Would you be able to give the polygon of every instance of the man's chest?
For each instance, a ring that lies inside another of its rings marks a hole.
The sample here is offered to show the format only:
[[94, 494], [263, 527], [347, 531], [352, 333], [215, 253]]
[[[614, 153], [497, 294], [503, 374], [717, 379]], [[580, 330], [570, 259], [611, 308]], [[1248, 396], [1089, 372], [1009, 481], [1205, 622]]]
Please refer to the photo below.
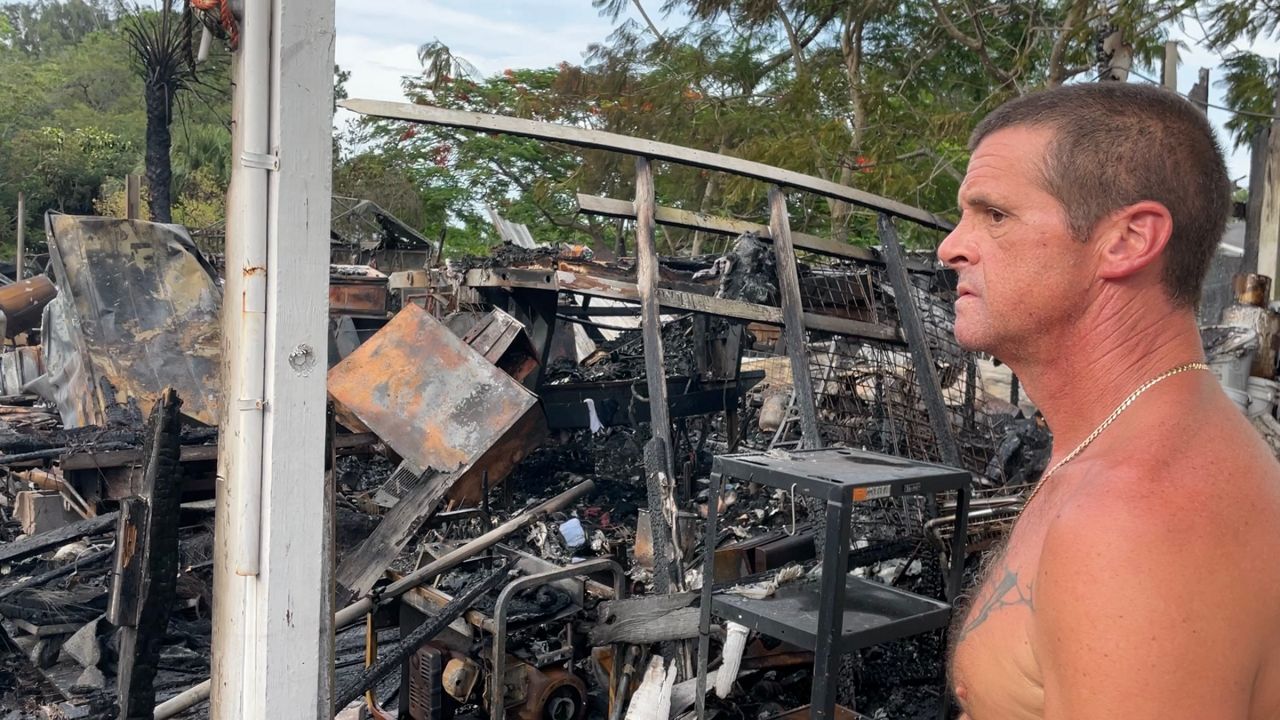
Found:
[[952, 677], [956, 691], [969, 716], [977, 720], [992, 718], [1038, 718], [1043, 704], [1041, 676], [1032, 645], [1032, 625], [1034, 614], [1034, 581], [1035, 569], [1033, 560], [1014, 552], [998, 558], [991, 566], [968, 606], [962, 609], [962, 620], [953, 627]]

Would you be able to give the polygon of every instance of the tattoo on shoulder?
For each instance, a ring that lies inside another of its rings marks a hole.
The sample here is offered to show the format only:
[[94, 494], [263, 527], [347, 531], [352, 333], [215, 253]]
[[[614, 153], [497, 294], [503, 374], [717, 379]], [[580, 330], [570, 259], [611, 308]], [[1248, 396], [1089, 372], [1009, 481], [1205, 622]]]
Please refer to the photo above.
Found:
[[1018, 573], [1004, 566], [1000, 580], [993, 585], [985, 601], [976, 610], [961, 628], [957, 642], [963, 641], [967, 636], [987, 621], [995, 612], [1008, 607], [1021, 606], [1034, 610], [1033, 587], [1029, 582], [1024, 589], [1020, 583]]

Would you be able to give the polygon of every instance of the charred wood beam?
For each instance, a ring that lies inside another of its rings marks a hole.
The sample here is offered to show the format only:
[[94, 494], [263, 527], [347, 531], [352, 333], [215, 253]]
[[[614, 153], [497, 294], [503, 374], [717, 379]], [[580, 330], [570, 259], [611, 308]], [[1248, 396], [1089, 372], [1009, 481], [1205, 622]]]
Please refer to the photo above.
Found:
[[91, 567], [96, 563], [114, 553], [114, 544], [110, 546], [83, 556], [71, 562], [40, 574], [28, 577], [0, 590], [0, 600], [22, 590], [29, 588], [42, 586], [52, 581], [77, 572], [81, 569]]
[[[76, 450], [70, 447], [57, 447], [28, 452], [5, 455], [0, 458], [0, 466], [4, 466], [36, 461], [60, 458]], [[123, 443], [108, 443], [99, 446], [104, 452], [129, 447]], [[125, 451], [137, 454], [136, 450]]]
[[[649, 400], [635, 397], [633, 381], [610, 381], [600, 383], [573, 383], [561, 385], [547, 385], [540, 393], [549, 429], [573, 429], [590, 427], [589, 414], [584, 400], [591, 399], [595, 406], [598, 419], [605, 425], [631, 425], [649, 421]], [[675, 418], [732, 410], [737, 406], [738, 400], [765, 377], [764, 371], [753, 370], [741, 373], [737, 380], [701, 382], [681, 376], [672, 376], [667, 378], [670, 417]]]
[[[762, 240], [772, 242], [771, 230], [768, 226], [737, 219], [712, 216], [699, 212], [659, 206], [655, 210], [655, 219], [658, 224], [686, 229], [716, 233], [727, 236], [735, 236], [754, 231]], [[885, 260], [877, 250], [801, 232], [792, 232], [793, 246], [798, 250], [812, 252], [866, 263], [883, 264]], [[579, 212], [598, 216], [629, 219], [634, 218], [634, 211], [631, 203], [624, 200], [581, 194], [577, 196]], [[922, 263], [907, 263], [910, 271], [933, 274], [935, 270]]]
[[468, 465], [453, 472], [436, 472], [431, 470], [384, 516], [371, 535], [344, 559], [337, 569], [336, 578], [339, 589], [339, 604], [345, 604], [368, 593], [394, 560], [436, 510], [454, 484], [472, 466]]
[[178, 534], [182, 488], [180, 456], [181, 400], [171, 387], [162, 392], [152, 412], [148, 425], [148, 442], [143, 452], [144, 467], [136, 497], [129, 498], [122, 504], [116, 542], [116, 564], [107, 618], [116, 626], [119, 651], [117, 678], [119, 718], [123, 720], [150, 720], [155, 706], [154, 681], [175, 595], [178, 571]]
[[[65, 456], [58, 465], [65, 471], [110, 468], [137, 464], [143, 457], [142, 450], [135, 448], [113, 450], [95, 448], [92, 452], [85, 452], [78, 448], [63, 448]], [[205, 445], [182, 445], [180, 453], [181, 462], [211, 461], [216, 460], [218, 451], [216, 443]], [[334, 449], [347, 450], [364, 447], [378, 442], [377, 436], [372, 433], [356, 433], [334, 435]], [[9, 458], [0, 458], [0, 462], [7, 462]]]
[[362, 114], [421, 123], [501, 133], [606, 150], [678, 163], [695, 167], [724, 172], [787, 186], [909, 219], [927, 227], [948, 231], [953, 227], [952, 223], [924, 210], [834, 182], [744, 159], [596, 130], [590, 130], [503, 116], [450, 110], [414, 104], [358, 99], [340, 101], [340, 106]]
[[[492, 269], [482, 268], [468, 270], [464, 280], [466, 286], [476, 288], [500, 287], [504, 288], [527, 287], [548, 289], [628, 302], [641, 302], [635, 283], [588, 274], [580, 265], [555, 271], [515, 268]], [[683, 287], [696, 289], [677, 289], [659, 286], [654, 293], [662, 310], [702, 313], [778, 326], [784, 325], [784, 316], [781, 308], [756, 304], [745, 301], [714, 297], [715, 288], [681, 282]], [[819, 313], [805, 312], [803, 316], [808, 329], [840, 334], [856, 338], [902, 345], [903, 341], [897, 328]]]
[[[878, 231], [887, 261], [887, 271], [894, 293], [900, 324], [904, 330], [916, 375], [928, 413], [930, 425], [944, 463], [958, 468], [962, 467], [960, 450], [950, 422], [950, 416], [944, 397], [937, 368], [929, 348], [923, 321], [916, 303], [912, 285], [904, 266], [903, 253], [892, 219], [883, 214], [878, 217]], [[932, 515], [933, 499], [930, 495], [930, 507]]]
[[599, 621], [590, 631], [590, 643], [596, 647], [614, 643], [641, 645], [677, 640], [691, 639], [697, 637], [700, 610], [697, 605], [698, 595], [695, 591], [662, 595], [653, 595], [602, 602], [599, 611]]
[[674, 535], [674, 477], [670, 412], [668, 404], [660, 305], [656, 293], [659, 274], [659, 265], [654, 234], [654, 220], [655, 194], [652, 168], [647, 158], [636, 157], [636, 219], [637, 275], [636, 283], [641, 303], [641, 317], [646, 378], [649, 404], [651, 438], [644, 448], [643, 457], [646, 471], [648, 503], [654, 538], [655, 585], [659, 593], [682, 589], [683, 585], [677, 554], [673, 547]]
[[818, 426], [816, 404], [809, 367], [808, 346], [806, 332], [808, 325], [804, 316], [794, 249], [792, 242], [786, 197], [781, 188], [774, 186], [769, 190], [770, 227], [774, 242], [778, 281], [784, 320], [783, 333], [789, 358], [796, 401], [800, 414], [803, 448], [818, 448], [823, 445]]
[[0, 544], [0, 564], [21, 560], [61, 546], [77, 539], [104, 534], [113, 528], [116, 524], [119, 513], [115, 511], [67, 525], [63, 527], [6, 544]]

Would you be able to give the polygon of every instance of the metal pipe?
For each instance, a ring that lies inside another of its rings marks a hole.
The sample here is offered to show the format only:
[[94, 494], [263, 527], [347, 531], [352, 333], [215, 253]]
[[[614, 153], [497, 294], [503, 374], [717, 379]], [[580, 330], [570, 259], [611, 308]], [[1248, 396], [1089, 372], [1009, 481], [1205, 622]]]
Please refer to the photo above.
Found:
[[[424, 582], [428, 579], [457, 565], [468, 558], [501, 542], [504, 538], [549, 513], [559, 511], [581, 497], [593, 491], [595, 486], [593, 481], [587, 480], [511, 519], [494, 529], [446, 554], [390, 585], [379, 596], [380, 601], [392, 600]], [[376, 605], [371, 597], [364, 597], [335, 614], [335, 630], [345, 627], [356, 621]]]
[[234, 166], [229, 192], [234, 198], [228, 220], [229, 249], [238, 248], [238, 266], [228, 267], [228, 306], [226, 332], [235, 336], [230, 364], [229, 402], [224, 405], [230, 410], [233, 431], [225, 438], [232, 495], [235, 499], [236, 539], [233, 556], [235, 574], [255, 577], [260, 571], [260, 556], [266, 357], [266, 305], [269, 175], [272, 167], [270, 147], [271, 40], [272, 2], [245, 2], [238, 89], [243, 99], [237, 119], [241, 142]]
[[[587, 480], [511, 519], [505, 523], [393, 583], [379, 595], [379, 602], [385, 602], [395, 598], [440, 573], [452, 568], [472, 556], [496, 544], [508, 536], [549, 513], [557, 512], [595, 489], [594, 481]], [[209, 698], [212, 681], [206, 680], [156, 707], [154, 720], [166, 720]], [[377, 605], [371, 597], [365, 597], [335, 614], [334, 629], [339, 630], [357, 621]]]
[[25, 193], [20, 191], [18, 194], [17, 206], [16, 255], [15, 261], [16, 271], [15, 281], [20, 281], [24, 278], [25, 266], [25, 234], [26, 224], [25, 201]]
[[498, 586], [509, 574], [514, 562], [508, 559], [499, 559], [500, 566], [478, 582], [471, 583], [462, 594], [450, 601], [428, 620], [405, 637], [389, 655], [378, 661], [340, 691], [334, 703], [334, 714], [359, 697], [362, 693], [398, 667], [406, 658], [428, 640], [435, 637], [473, 605], [481, 595]]

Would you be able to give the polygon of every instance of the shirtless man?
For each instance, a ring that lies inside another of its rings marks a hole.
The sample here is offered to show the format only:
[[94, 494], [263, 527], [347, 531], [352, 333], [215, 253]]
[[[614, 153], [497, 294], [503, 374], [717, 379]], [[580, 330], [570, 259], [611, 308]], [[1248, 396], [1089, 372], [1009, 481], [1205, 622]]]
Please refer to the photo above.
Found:
[[1223, 160], [1207, 121], [1187, 101], [1157, 88], [1107, 83], [1068, 86], [1012, 101], [986, 118], [972, 135], [972, 159], [958, 195], [963, 219], [937, 250], [940, 259], [959, 273], [955, 333], [962, 346], [991, 353], [1011, 366], [1055, 433], [1050, 469], [956, 627], [951, 668], [955, 694], [968, 720], [1275, 720], [1280, 717], [1280, 465], [1202, 362], [1201, 344], [1193, 314], [1205, 271], [1228, 215], [1229, 191]]

